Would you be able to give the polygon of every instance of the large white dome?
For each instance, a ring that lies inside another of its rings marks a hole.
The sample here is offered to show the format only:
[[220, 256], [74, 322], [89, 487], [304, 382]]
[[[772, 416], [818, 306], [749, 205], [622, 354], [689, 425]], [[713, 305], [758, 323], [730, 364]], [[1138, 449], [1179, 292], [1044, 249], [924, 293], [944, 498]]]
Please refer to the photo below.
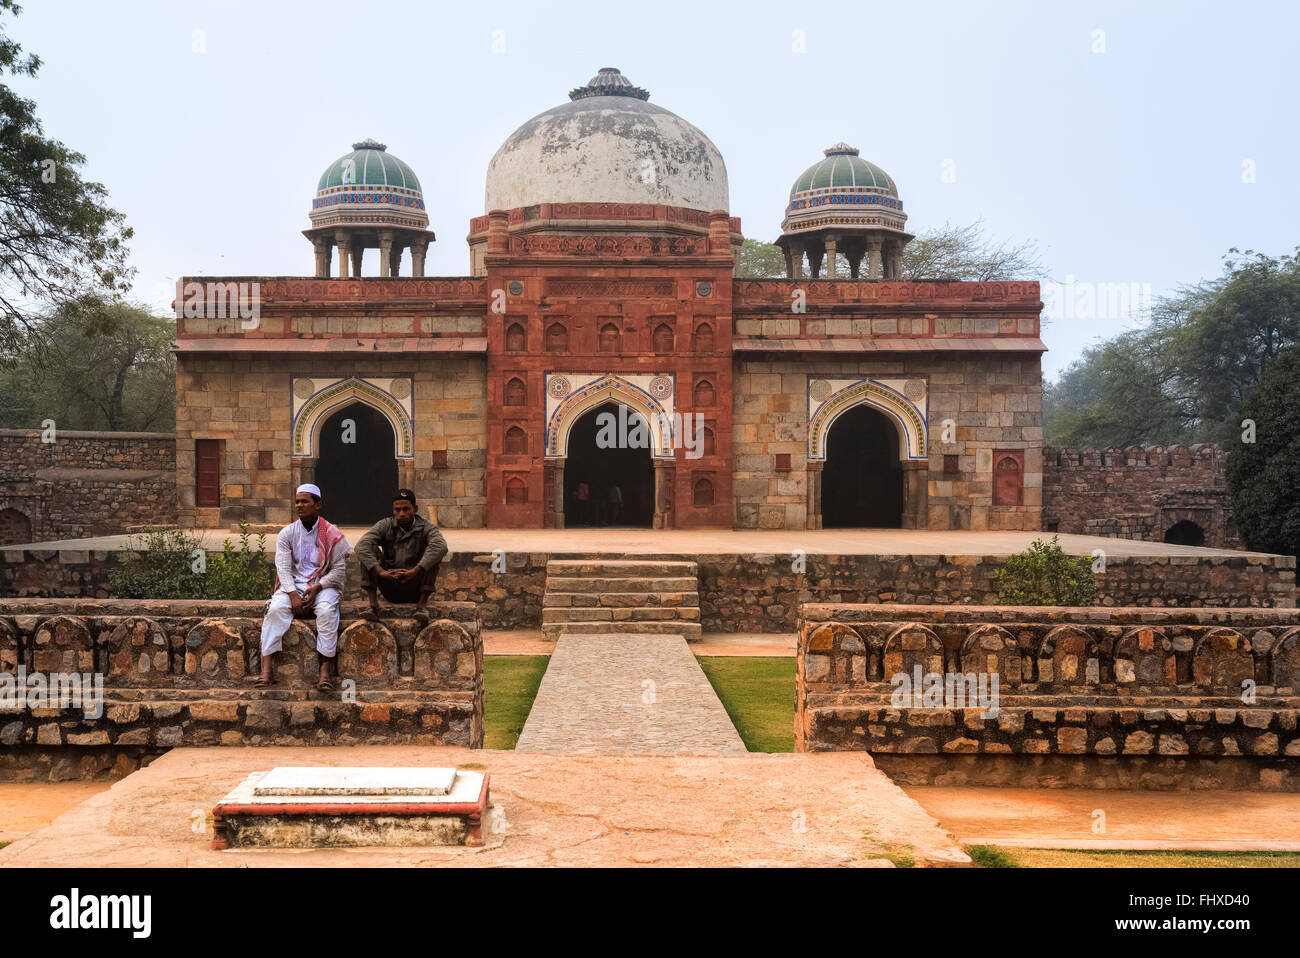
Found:
[[590, 83], [570, 93], [571, 101], [539, 114], [522, 125], [502, 145], [489, 164], [486, 183], [486, 210], [504, 210], [544, 203], [595, 202], [663, 204], [706, 211], [730, 209], [726, 168], [719, 150], [699, 129], [671, 112], [647, 102], [648, 92], [632, 86], [615, 68], [604, 68]]

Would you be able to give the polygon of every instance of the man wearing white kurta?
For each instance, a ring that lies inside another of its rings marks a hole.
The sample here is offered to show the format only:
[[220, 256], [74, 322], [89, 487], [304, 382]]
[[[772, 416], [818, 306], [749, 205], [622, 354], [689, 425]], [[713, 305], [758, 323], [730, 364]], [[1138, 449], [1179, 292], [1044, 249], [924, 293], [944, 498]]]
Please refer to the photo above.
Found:
[[283, 637], [296, 614], [307, 612], [315, 616], [317, 648], [320, 664], [318, 690], [333, 691], [339, 620], [339, 605], [346, 575], [346, 558], [351, 548], [343, 533], [319, 515], [320, 489], [313, 484], [304, 484], [296, 491], [294, 507], [298, 520], [281, 530], [277, 537], [276, 556], [276, 590], [268, 604], [261, 635], [262, 671], [256, 684], [263, 687], [274, 684], [274, 658], [281, 650]]

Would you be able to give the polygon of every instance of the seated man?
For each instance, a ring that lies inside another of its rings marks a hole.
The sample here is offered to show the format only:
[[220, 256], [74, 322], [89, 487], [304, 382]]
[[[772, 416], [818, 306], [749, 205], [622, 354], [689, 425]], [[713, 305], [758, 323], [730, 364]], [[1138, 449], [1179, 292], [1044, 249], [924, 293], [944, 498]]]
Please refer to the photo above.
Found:
[[391, 603], [416, 603], [415, 620], [422, 625], [429, 623], [427, 603], [434, 588], [439, 564], [448, 552], [446, 542], [437, 527], [420, 516], [414, 493], [408, 489], [399, 489], [393, 499], [393, 515], [378, 522], [361, 538], [356, 550], [365, 577], [363, 587], [371, 606], [362, 616], [375, 621], [379, 614], [377, 590]]
[[283, 637], [295, 616], [315, 615], [319, 670], [318, 690], [333, 691], [337, 677], [336, 661], [339, 620], [339, 604], [345, 583], [346, 559], [351, 549], [342, 531], [319, 515], [321, 490], [313, 484], [304, 484], [296, 490], [294, 506], [298, 520], [278, 532], [276, 547], [276, 589], [268, 604], [261, 635], [261, 676], [255, 681], [259, 688], [275, 684], [273, 667], [276, 654], [281, 650]]

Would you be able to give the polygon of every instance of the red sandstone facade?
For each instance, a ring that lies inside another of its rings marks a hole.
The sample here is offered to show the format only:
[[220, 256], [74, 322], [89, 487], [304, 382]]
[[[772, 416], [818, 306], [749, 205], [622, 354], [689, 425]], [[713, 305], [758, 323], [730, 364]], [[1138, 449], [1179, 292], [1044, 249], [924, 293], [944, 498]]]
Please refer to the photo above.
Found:
[[[380, 385], [345, 396], [384, 409], [398, 445], [396, 479], [436, 505], [445, 524], [511, 528], [565, 526], [566, 448], [545, 444], [567, 434], [578, 414], [547, 413], [547, 382], [595, 374], [615, 383], [608, 395], [648, 417], [655, 411], [622, 385], [629, 377], [651, 376], [679, 414], [700, 413], [706, 430], [703, 455], [691, 459], [680, 446], [653, 458], [653, 527], [820, 527], [821, 478], [829, 460], [814, 457], [818, 429], [830, 431], [810, 413], [819, 391], [887, 384], [844, 405], [870, 404], [890, 414], [900, 444], [904, 527], [1038, 529], [1041, 501], [1039, 290], [1037, 283], [916, 283], [880, 280], [733, 279], [741, 223], [726, 214], [644, 204], [543, 204], [477, 217], [467, 238], [481, 278], [186, 278], [182, 283], [257, 283], [261, 309], [257, 322], [194, 315], [178, 317], [178, 485], [181, 517], [198, 524], [287, 519], [289, 494], [298, 482], [317, 478], [317, 458], [305, 448], [320, 421], [303, 421], [302, 393], [328, 380], [358, 378]], [[220, 441], [221, 502], [204, 506], [196, 501], [196, 442]], [[993, 457], [1000, 456], [1018, 494], [995, 502]], [[412, 397], [399, 396], [396, 378], [410, 376]]]

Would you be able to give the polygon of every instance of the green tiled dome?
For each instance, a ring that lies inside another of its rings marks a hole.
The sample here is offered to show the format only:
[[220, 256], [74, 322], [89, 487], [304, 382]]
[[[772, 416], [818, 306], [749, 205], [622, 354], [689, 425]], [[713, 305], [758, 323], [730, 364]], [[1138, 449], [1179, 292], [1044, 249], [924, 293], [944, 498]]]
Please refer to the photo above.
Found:
[[418, 179], [408, 165], [386, 151], [386, 146], [370, 139], [353, 144], [353, 151], [341, 157], [330, 165], [321, 176], [318, 185], [318, 192], [331, 188], [350, 185], [392, 186], [417, 191], [421, 190]]
[[860, 158], [858, 150], [842, 142], [824, 151], [825, 158], [807, 169], [796, 181], [791, 190], [791, 195], [811, 190], [833, 188], [871, 188], [885, 190], [896, 196], [897, 192], [894, 182], [881, 168]]

